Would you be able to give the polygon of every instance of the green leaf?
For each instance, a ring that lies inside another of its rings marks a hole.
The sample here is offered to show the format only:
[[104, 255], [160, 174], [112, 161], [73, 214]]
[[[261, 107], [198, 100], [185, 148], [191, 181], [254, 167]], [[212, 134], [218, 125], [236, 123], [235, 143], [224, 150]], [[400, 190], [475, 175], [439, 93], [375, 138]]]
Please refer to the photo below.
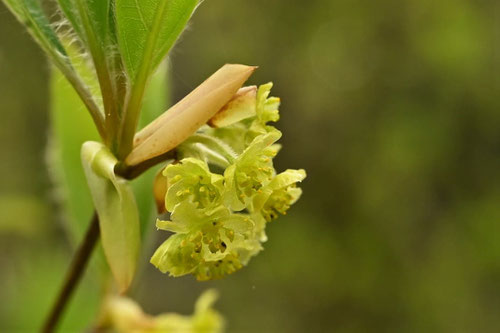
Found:
[[140, 73], [146, 77], [159, 65], [182, 31], [192, 14], [199, 0], [151, 0], [147, 1], [127, 0], [116, 0], [116, 16], [118, 28], [118, 37], [126, 68], [132, 80], [135, 81]]
[[114, 169], [118, 161], [108, 149], [103, 144], [88, 141], [82, 147], [81, 156], [85, 173], [99, 219], [102, 242], [106, 258], [121, 292], [126, 291], [130, 285], [136, 270], [140, 244], [140, 238], [139, 215], [134, 195], [127, 181], [115, 175]]
[[131, 82], [124, 109], [120, 137], [120, 143], [118, 154], [119, 158], [125, 158], [133, 148], [133, 141], [137, 126], [146, 86], [151, 75], [161, 62], [179, 36], [196, 7], [198, 0], [152, 0], [148, 1], [126, 0], [116, 0], [116, 17], [118, 41], [128, 77]]

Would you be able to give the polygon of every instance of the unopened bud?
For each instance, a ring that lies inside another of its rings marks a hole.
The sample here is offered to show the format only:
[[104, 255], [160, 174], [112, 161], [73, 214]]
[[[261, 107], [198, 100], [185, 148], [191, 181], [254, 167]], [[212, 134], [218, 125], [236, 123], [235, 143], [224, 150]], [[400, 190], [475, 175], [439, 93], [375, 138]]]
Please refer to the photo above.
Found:
[[240, 89], [226, 105], [209, 120], [208, 124], [212, 127], [218, 128], [227, 126], [256, 115], [256, 104], [257, 86], [248, 86]]
[[156, 119], [142, 130], [136, 134], [134, 141], [134, 148], [125, 160], [128, 165], [135, 165], [144, 161], [163, 154], [173, 149], [185, 140], [203, 125], [231, 100], [238, 90], [254, 71], [257, 67], [229, 64], [224, 66], [215, 73], [183, 99]]
[[162, 170], [163, 172], [162, 168], [156, 175], [154, 180], [153, 187], [153, 193], [157, 209], [158, 214], [162, 214], [166, 212], [165, 201], [165, 197], [167, 192], [168, 186], [168, 184], [167, 177], [163, 175]]

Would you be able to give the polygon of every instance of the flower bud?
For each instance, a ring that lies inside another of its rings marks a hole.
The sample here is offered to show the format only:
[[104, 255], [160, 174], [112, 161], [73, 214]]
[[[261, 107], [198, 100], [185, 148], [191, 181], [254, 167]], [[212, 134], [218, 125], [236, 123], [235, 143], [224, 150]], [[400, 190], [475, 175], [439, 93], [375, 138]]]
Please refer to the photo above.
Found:
[[256, 105], [257, 87], [255, 86], [242, 87], [225, 106], [210, 119], [208, 123], [211, 127], [218, 128], [228, 126], [242, 120], [256, 115]]
[[163, 174], [163, 170], [160, 170], [156, 175], [154, 180], [153, 187], [153, 193], [157, 209], [158, 214], [162, 214], [166, 212], [165, 202], [165, 198], [167, 191], [168, 187], [168, 183], [167, 179]]
[[228, 103], [238, 90], [254, 71], [256, 67], [242, 65], [228, 64], [220, 69], [183, 99], [135, 135], [133, 150], [126, 159], [127, 165], [134, 165], [167, 152], [179, 145], [217, 113], [224, 105]]

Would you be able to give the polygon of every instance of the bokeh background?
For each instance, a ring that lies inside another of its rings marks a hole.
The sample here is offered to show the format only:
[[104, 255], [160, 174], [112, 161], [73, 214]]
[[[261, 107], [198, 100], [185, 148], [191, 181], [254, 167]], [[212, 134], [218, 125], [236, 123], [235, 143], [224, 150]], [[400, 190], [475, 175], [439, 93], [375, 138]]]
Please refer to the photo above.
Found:
[[[318, 0], [300, 1], [278, 0], [211, 0], [203, 3], [169, 59], [173, 102], [179, 99], [226, 62], [260, 65], [250, 83], [275, 82], [273, 94], [282, 98], [280, 129], [284, 132], [283, 149], [277, 159], [277, 168], [306, 168], [309, 178], [303, 183], [304, 195], [288, 214], [268, 227], [269, 241], [249, 266], [222, 281], [198, 283], [190, 277], [172, 279], [147, 266], [132, 294], [150, 314], [168, 311], [191, 313], [194, 300], [205, 289], [212, 286], [221, 292], [217, 307], [226, 317], [229, 332], [500, 332], [500, 2], [493, 0], [410, 0], [404, 1]], [[45, 162], [45, 149], [49, 134], [49, 66], [40, 50], [2, 4], [0, 9], [0, 332], [35, 332], [52, 301], [75, 247], [65, 234]], [[80, 323], [66, 323], [66, 331], [76, 330], [92, 315], [93, 303], [81, 295], [99, 294], [85, 282], [72, 305], [79, 303]]]

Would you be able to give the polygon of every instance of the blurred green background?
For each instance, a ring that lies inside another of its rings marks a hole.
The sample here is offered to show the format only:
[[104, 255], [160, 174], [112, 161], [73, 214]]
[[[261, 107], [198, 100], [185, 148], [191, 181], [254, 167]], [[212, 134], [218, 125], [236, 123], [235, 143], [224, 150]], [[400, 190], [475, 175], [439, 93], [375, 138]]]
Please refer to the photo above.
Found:
[[[173, 89], [172, 100], [177, 101], [224, 63], [242, 63], [261, 66], [249, 82], [256, 84], [274, 81], [273, 94], [282, 98], [280, 129], [284, 132], [282, 151], [277, 159], [277, 169], [305, 167], [309, 176], [303, 184], [304, 196], [288, 214], [269, 226], [265, 251], [251, 261], [249, 266], [222, 281], [198, 283], [190, 277], [174, 279], [163, 275], [148, 264], [132, 294], [149, 313], [173, 311], [190, 314], [195, 298], [209, 286], [219, 290], [221, 297], [216, 307], [226, 316], [228, 332], [500, 332], [500, 2], [493, 0], [382, 0], [376, 1], [344, 0], [274, 1], [212, 0], [203, 2], [169, 60]], [[4, 6], [0, 6], [0, 218], [0, 332], [34, 332], [51, 305], [74, 248], [64, 231], [60, 210], [45, 163], [45, 149], [49, 134], [48, 65], [42, 53]], [[80, 319], [85, 324], [93, 312], [92, 302], [79, 296], [98, 293], [86, 280], [73, 305], [79, 302]], [[66, 331], [76, 330], [77, 324], [70, 324]]]

